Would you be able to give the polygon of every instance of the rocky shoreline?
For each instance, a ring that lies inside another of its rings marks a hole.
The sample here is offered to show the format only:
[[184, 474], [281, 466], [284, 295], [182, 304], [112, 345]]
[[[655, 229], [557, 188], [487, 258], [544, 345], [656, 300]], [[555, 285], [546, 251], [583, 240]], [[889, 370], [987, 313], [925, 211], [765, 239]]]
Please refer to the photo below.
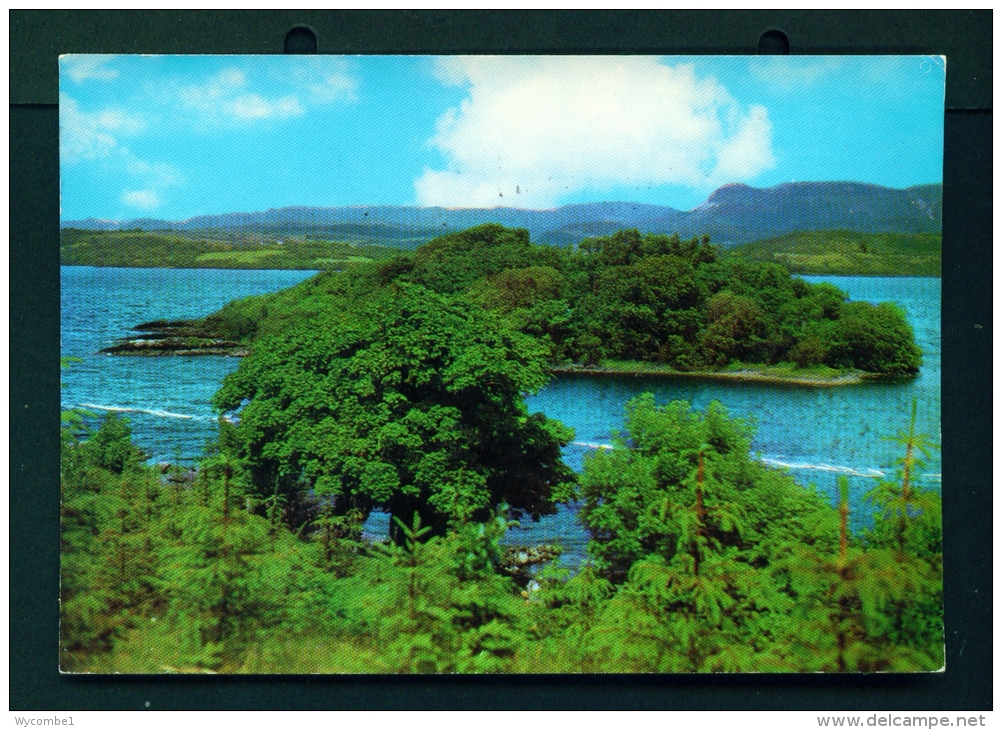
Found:
[[200, 320], [155, 320], [137, 325], [131, 329], [137, 334], [117, 340], [113, 345], [98, 351], [104, 354], [126, 356], [221, 356], [242, 357], [247, 355], [249, 351], [243, 343], [225, 339], [206, 329]]
[[544, 544], [532, 546], [509, 546], [505, 548], [501, 558], [501, 571], [505, 574], [511, 576], [521, 588], [526, 588], [533, 580], [536, 572], [541, 565], [555, 561], [561, 555], [562, 551], [560, 545]]
[[885, 376], [855, 370], [841, 372], [830, 376], [807, 372], [803, 373], [765, 369], [761, 370], [749, 369], [726, 371], [678, 371], [648, 367], [639, 362], [635, 368], [573, 365], [568, 365], [552, 368], [551, 372], [558, 374], [576, 374], [594, 376], [654, 376], [676, 378], [680, 377], [688, 378], [805, 386], [812, 387], [833, 387], [859, 384], [884, 379]]
[[[857, 370], [843, 371], [828, 375], [811, 372], [799, 372], [772, 367], [720, 371], [706, 370], [682, 372], [639, 362], [607, 365], [594, 365], [568, 364], [552, 367], [551, 372], [555, 374], [575, 374], [593, 376], [643, 376], [676, 377], [815, 387], [833, 387], [860, 384], [888, 378], [884, 376]], [[111, 346], [99, 351], [104, 354], [124, 356], [215, 356], [244, 357], [250, 353], [246, 344], [221, 337], [206, 327], [203, 320], [160, 320], [137, 324], [131, 331], [137, 334], [119, 339]]]

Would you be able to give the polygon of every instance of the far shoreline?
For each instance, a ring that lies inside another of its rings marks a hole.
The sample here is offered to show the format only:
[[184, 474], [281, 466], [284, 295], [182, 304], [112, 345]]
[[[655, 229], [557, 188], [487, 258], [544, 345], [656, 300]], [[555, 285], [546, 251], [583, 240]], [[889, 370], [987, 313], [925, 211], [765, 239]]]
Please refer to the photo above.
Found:
[[745, 366], [732, 370], [707, 370], [679, 371], [638, 361], [634, 362], [597, 365], [593, 366], [567, 365], [550, 368], [551, 373], [558, 375], [583, 375], [591, 377], [615, 376], [680, 378], [809, 387], [839, 387], [894, 380], [901, 376], [884, 375], [858, 370], [835, 371], [829, 374], [810, 370], [799, 372], [795, 369], [772, 366]]
[[[298, 271], [320, 273], [331, 271], [337, 272], [344, 271], [344, 268], [269, 267], [234, 266], [230, 267], [204, 266], [165, 266], [161, 265], [135, 266], [66, 263], [60, 262], [60, 267], [74, 268], [143, 269], [185, 270], [192, 271], [204, 270], [221, 271]], [[794, 272], [790, 271], [791, 275], [797, 277], [850, 277], [873, 278], [909, 278], [942, 279], [942, 275], [916, 274], [846, 273], [834, 273], [826, 272], [814, 273]], [[400, 249], [404, 254], [411, 252]]]

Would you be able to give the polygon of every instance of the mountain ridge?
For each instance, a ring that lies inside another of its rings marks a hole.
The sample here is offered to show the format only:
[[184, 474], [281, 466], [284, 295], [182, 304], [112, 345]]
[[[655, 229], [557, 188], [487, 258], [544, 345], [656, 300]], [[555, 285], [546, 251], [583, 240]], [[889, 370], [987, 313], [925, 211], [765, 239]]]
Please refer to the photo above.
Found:
[[92, 230], [122, 230], [225, 231], [279, 235], [339, 235], [371, 243], [390, 240], [406, 241], [407, 249], [441, 234], [488, 222], [528, 229], [535, 240], [555, 245], [570, 245], [587, 236], [605, 235], [621, 228], [639, 228], [642, 232], [708, 236], [725, 247], [800, 230], [840, 229], [868, 233], [937, 233], [941, 231], [942, 183], [918, 185], [900, 189], [852, 181], [789, 182], [761, 189], [735, 182], [715, 189], [702, 204], [688, 211], [653, 204], [621, 201], [570, 204], [550, 209], [528, 209], [506, 206], [490, 208], [462, 208], [374, 205], [328, 207], [294, 206], [257, 211], [202, 215], [178, 221], [149, 218], [114, 221], [91, 219], [61, 221], [61, 228]]

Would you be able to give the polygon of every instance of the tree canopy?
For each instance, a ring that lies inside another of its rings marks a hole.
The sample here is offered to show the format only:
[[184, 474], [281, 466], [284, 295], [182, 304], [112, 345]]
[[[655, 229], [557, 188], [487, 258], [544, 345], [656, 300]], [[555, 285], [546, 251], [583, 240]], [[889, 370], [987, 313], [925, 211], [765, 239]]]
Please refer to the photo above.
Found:
[[371, 289], [406, 282], [467, 301], [502, 315], [503, 323], [545, 343], [550, 364], [599, 364], [603, 361], [644, 361], [683, 371], [724, 368], [730, 365], [774, 365], [786, 363], [804, 368], [856, 369], [875, 374], [916, 374], [923, 359], [904, 312], [894, 305], [848, 301], [846, 293], [828, 283], [812, 284], [793, 276], [781, 265], [721, 256], [705, 236], [690, 239], [625, 230], [609, 236], [586, 239], [575, 247], [558, 248], [530, 243], [528, 231], [487, 224], [434, 239], [409, 256], [402, 255], [381, 263], [351, 265], [350, 270], [325, 274], [287, 292], [233, 303], [206, 321], [224, 336], [253, 340], [280, 330], [296, 318], [320, 316], [326, 306], [355, 299]]
[[683, 403], [657, 404], [649, 394], [630, 403], [616, 449], [598, 452], [585, 465], [582, 521], [591, 532], [592, 565], [584, 564], [573, 574], [551, 565], [519, 584], [506, 571], [506, 550], [499, 542], [510, 522], [502, 509], [475, 521], [452, 521], [441, 536], [414, 514], [409, 522], [397, 519], [398, 544], [367, 541], [327, 517], [290, 531], [281, 518], [295, 507], [275, 490], [263, 499], [230, 456], [236, 434], [224, 426], [219, 447], [203, 459], [196, 474], [147, 466], [131, 441], [128, 423], [113, 413], [91, 432], [67, 416], [62, 441], [60, 665], [64, 671], [143, 673], [158, 672], [544, 672], [931, 671], [943, 667], [941, 502], [938, 495], [914, 483], [921, 457], [935, 446], [912, 425], [893, 438], [903, 452], [898, 478], [881, 480], [868, 496], [878, 513], [874, 525], [855, 534], [849, 530], [848, 484], [842, 481], [837, 505], [748, 456], [749, 426], [714, 405], [700, 412]]
[[251, 352], [215, 397], [219, 410], [239, 413], [234, 450], [262, 498], [278, 490], [300, 507], [297, 520], [320, 508], [335, 517], [386, 509], [408, 522], [414, 510], [440, 534], [449, 520], [481, 519], [499, 504], [539, 517], [570, 496], [573, 477], [559, 456], [571, 435], [556, 422], [526, 411], [521, 396], [541, 388], [554, 364], [628, 360], [656, 363], [680, 370], [714, 369], [737, 363], [857, 368], [876, 373], [915, 373], [922, 358], [903, 312], [893, 305], [847, 302], [845, 293], [828, 284], [811, 285], [773, 264], [721, 259], [707, 237], [689, 239], [627, 230], [562, 249], [531, 244], [527, 231], [489, 224], [437, 238], [408, 255], [324, 274], [284, 292], [235, 302], [208, 318], [205, 325], [251, 343]]
[[343, 309], [333, 309], [261, 342], [226, 381], [214, 400], [222, 411], [239, 411], [240, 454], [250, 466], [255, 486], [265, 494], [277, 480], [293, 495], [309, 490], [316, 499], [329, 501], [336, 514], [380, 508], [409, 521], [416, 512], [440, 534], [450, 520], [483, 520], [499, 503], [536, 517], [553, 512], [555, 502], [568, 499], [574, 476], [560, 458], [560, 449], [573, 435], [557, 422], [527, 411], [521, 395], [539, 389], [548, 379], [545, 347], [529, 336], [503, 326], [498, 315], [410, 282], [375, 289]]

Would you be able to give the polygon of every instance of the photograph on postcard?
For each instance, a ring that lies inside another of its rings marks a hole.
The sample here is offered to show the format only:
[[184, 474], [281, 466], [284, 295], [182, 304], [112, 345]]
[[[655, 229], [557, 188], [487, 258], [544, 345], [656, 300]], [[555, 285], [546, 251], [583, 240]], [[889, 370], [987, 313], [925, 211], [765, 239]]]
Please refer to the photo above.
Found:
[[60, 670], [67, 673], [544, 673], [935, 672], [944, 669], [940, 423], [941, 234], [945, 58], [936, 56], [191, 56], [66, 55], [59, 61], [61, 408]]

